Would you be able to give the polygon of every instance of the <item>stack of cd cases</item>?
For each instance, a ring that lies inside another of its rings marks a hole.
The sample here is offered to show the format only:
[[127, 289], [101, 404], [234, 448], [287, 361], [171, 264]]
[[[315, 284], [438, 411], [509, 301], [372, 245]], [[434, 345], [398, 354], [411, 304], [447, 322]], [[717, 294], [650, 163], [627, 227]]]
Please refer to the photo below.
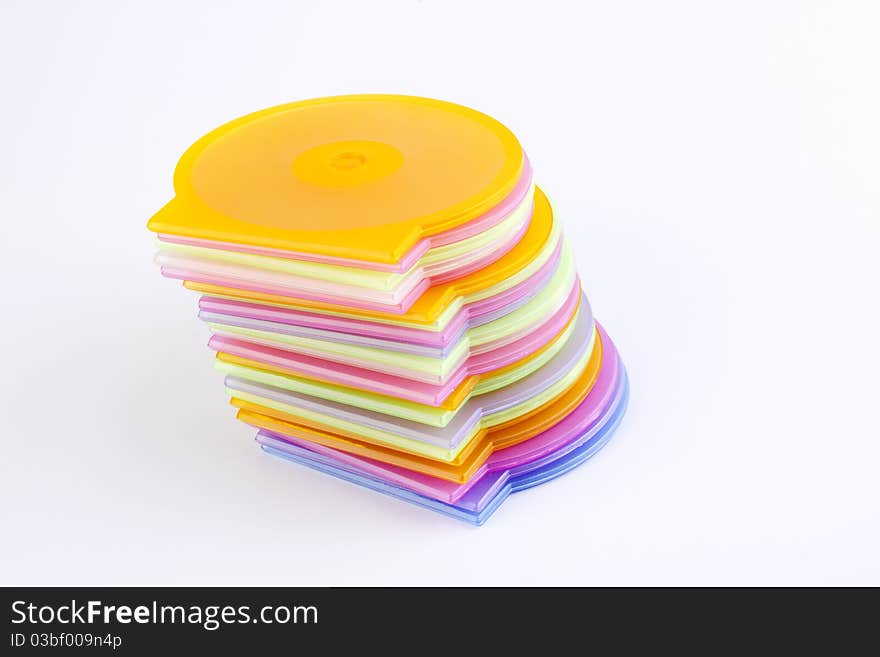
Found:
[[530, 164], [516, 137], [498, 121], [465, 106], [408, 96], [363, 95], [316, 99], [271, 108], [234, 120], [203, 137], [184, 154], [174, 174], [175, 197], [147, 225], [156, 234], [161, 272], [200, 294], [199, 315], [212, 332], [209, 343], [239, 419], [257, 429], [257, 440], [265, 452], [474, 524], [482, 524], [511, 493], [547, 482], [583, 463], [606, 443], [627, 408], [627, 375], [612, 341], [595, 319], [580, 284], [573, 254], [547, 196], [535, 184]]

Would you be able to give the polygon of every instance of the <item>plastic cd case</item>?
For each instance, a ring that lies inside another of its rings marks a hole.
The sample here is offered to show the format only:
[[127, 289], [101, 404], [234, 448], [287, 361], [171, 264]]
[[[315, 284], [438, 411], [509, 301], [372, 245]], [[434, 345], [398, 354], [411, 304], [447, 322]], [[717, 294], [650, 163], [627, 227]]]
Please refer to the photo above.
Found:
[[[399, 419], [441, 428], [447, 427], [470, 403], [472, 408], [476, 399], [492, 391], [504, 389], [508, 394], [508, 405], [514, 405], [523, 400], [523, 394], [543, 381], [553, 381], [569, 372], [574, 365], [588, 357], [594, 341], [592, 316], [588, 311], [588, 305], [584, 304], [573, 319], [557, 337], [540, 351], [508, 367], [483, 375], [467, 393], [456, 399], [457, 404], [437, 406], [422, 404], [317, 380], [274, 373], [268, 370], [242, 366], [219, 357], [215, 362], [217, 368], [235, 379], [276, 389], [283, 394], [288, 405], [341, 417], [342, 408], [326, 404], [343, 405], [348, 408], [347, 418], [362, 417], [364, 422], [370, 422], [370, 418], [383, 422]], [[518, 383], [519, 387], [514, 390], [513, 385]]]
[[517, 197], [501, 204], [476, 222], [493, 224], [458, 241], [435, 247], [424, 254], [409, 268], [400, 272], [388, 272], [367, 268], [318, 263], [310, 260], [299, 260], [279, 251], [277, 256], [253, 252], [255, 248], [242, 245], [225, 245], [207, 241], [160, 235], [157, 239], [158, 254], [156, 260], [160, 265], [201, 274], [253, 280], [286, 288], [294, 296], [319, 291], [346, 304], [358, 299], [367, 302], [396, 303], [416, 289], [458, 278], [483, 268], [500, 258], [518, 243], [527, 230], [533, 212], [534, 188], [528, 185], [518, 185], [514, 193]]
[[[597, 334], [593, 346], [572, 364], [553, 364], [536, 376], [524, 380], [507, 390], [501, 390], [471, 400], [446, 428], [431, 427], [374, 414], [350, 419], [315, 413], [293, 415], [280, 410], [285, 407], [261, 395], [252, 395], [241, 389], [249, 386], [237, 381], [232, 403], [240, 408], [239, 418], [255, 426], [348, 452], [456, 481], [466, 477], [473, 463], [486, 455], [487, 446], [508, 445], [533, 437], [559, 421], [582, 401], [595, 385], [605, 358], [601, 335]], [[268, 391], [257, 389], [264, 396]], [[508, 391], [516, 397], [507, 398]]]
[[[250, 268], [222, 264], [206, 263], [197, 270], [166, 261], [161, 268], [163, 275], [186, 281], [195, 289], [217, 294], [296, 307], [301, 310], [318, 309], [354, 314], [381, 320], [387, 318], [432, 325], [446, 310], [495, 296], [529, 279], [551, 258], [557, 258], [561, 249], [561, 232], [547, 197], [536, 187], [533, 215], [524, 236], [501, 257], [485, 267], [461, 278], [431, 287], [424, 281], [401, 298], [378, 300], [368, 300], [331, 297], [332, 289], [316, 285], [314, 290], [304, 291], [298, 286], [285, 287], [279, 275]], [[159, 254], [160, 265], [164, 256]]]
[[448, 502], [454, 502], [481, 476], [490, 471], [512, 467], [562, 449], [603, 413], [605, 408], [613, 404], [624, 372], [613, 344], [606, 337], [601, 369], [584, 376], [562, 396], [524, 419], [495, 426], [478, 435], [463, 461], [455, 464], [440, 463], [379, 448], [364, 449], [367, 445], [355, 441], [346, 448], [337, 448], [332, 441], [316, 440], [314, 435], [302, 436], [294, 431], [280, 432], [264, 427], [264, 433], [273, 435], [276, 439], [331, 456], [373, 476], [378, 476], [421, 494]]
[[367, 475], [343, 466], [333, 459], [297, 446], [285, 446], [282, 452], [270, 440], [272, 435], [262, 434], [259, 439], [263, 444], [263, 449], [269, 453], [362, 486], [475, 525], [482, 525], [512, 493], [543, 484], [571, 471], [597, 453], [610, 439], [625, 413], [628, 400], [628, 384], [624, 376], [622, 385], [623, 389], [618, 406], [608, 408], [608, 412], [572, 443], [573, 448], [558, 455], [554, 453], [517, 467], [492, 472], [482, 478], [454, 503], [446, 503], [390, 483], [383, 479]]
[[[500, 204], [513, 190], [528, 165], [516, 137], [498, 121], [469, 108], [437, 100], [397, 95], [355, 95], [313, 99], [270, 108], [233, 120], [202, 137], [183, 154], [174, 175], [175, 198], [150, 220], [148, 227], [156, 233], [284, 250], [317, 258], [343, 259], [349, 263], [365, 261], [389, 264], [400, 262], [424, 240], [462, 226]], [[443, 184], [437, 184], [437, 171], [443, 171]]]
[[412, 378], [419, 378], [420, 372], [433, 377], [426, 380], [442, 382], [444, 372], [448, 374], [467, 359], [499, 348], [538, 330], [552, 319], [567, 321], [578, 301], [579, 288], [571, 254], [566, 249], [559, 267], [547, 285], [520, 307], [514, 308], [507, 314], [462, 333], [455, 342], [440, 347], [399, 341], [392, 339], [350, 334], [266, 319], [267, 314], [243, 309], [226, 312], [209, 302], [203, 302], [199, 315], [202, 320], [208, 323], [213, 333], [285, 350], [367, 368], [378, 366], [382, 371], [392, 373], [397, 369], [404, 378], [412, 370]]
[[[553, 343], [566, 329], [578, 312], [581, 293], [578, 285], [571, 289], [563, 306], [553, 313], [542, 317], [543, 322], [517, 333], [514, 341], [501, 344], [492, 350], [468, 354], [468, 343], [462, 344], [457, 354], [452, 354], [449, 359], [456, 366], [451, 370], [436, 364], [432, 375], [422, 361], [422, 370], [417, 373], [403, 369], [403, 362], [412, 362], [409, 355], [403, 356], [396, 352], [371, 351], [348, 345], [330, 355], [308, 343], [285, 349], [249, 335], [227, 334], [210, 325], [215, 331], [208, 343], [210, 347], [221, 354], [221, 359], [246, 367], [270, 371], [276, 374], [308, 378], [429, 405], [441, 406], [462, 386], [469, 390], [479, 381], [493, 377], [495, 372], [525, 361]], [[429, 359], [421, 355], [421, 361]]]

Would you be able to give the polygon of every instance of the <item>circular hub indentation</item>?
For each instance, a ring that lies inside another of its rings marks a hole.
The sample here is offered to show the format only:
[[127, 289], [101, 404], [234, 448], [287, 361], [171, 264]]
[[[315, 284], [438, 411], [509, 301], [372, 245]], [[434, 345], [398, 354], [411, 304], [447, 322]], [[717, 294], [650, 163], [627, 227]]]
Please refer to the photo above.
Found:
[[293, 173], [297, 178], [309, 184], [330, 187], [348, 187], [378, 180], [398, 171], [404, 160], [403, 154], [396, 148], [386, 143], [366, 140], [348, 140], [322, 144], [311, 148], [301, 153], [294, 159], [292, 167]]

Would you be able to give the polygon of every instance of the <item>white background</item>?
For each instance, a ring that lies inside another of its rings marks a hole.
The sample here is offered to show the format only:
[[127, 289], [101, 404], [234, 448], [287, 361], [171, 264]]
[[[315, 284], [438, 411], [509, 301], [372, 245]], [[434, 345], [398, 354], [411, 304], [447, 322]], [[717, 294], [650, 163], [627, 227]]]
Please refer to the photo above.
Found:
[[[0, 11], [0, 145], [2, 412], [0, 474], [0, 584], [880, 584], [880, 441], [878, 395], [880, 315], [880, 124], [878, 4], [851, 2], [571, 2], [24, 2], [3, 2]], [[391, 92], [427, 95], [464, 103], [496, 116], [519, 135], [575, 246], [584, 285], [597, 314], [619, 346], [632, 379], [631, 409], [611, 444], [588, 464], [552, 484], [516, 495], [479, 529], [263, 455], [228, 406], [193, 295], [158, 274], [145, 221], [172, 196], [172, 173], [179, 155], [200, 135], [241, 114], [294, 99], [353, 92]]]

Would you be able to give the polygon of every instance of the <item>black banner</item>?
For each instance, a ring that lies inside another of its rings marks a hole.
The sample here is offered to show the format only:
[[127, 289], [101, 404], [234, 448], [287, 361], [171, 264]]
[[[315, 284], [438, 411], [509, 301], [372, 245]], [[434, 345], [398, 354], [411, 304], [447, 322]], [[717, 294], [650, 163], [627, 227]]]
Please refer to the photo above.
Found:
[[[0, 655], [74, 650], [81, 653], [128, 654], [193, 651], [249, 651], [268, 648], [285, 652], [307, 650], [312, 654], [338, 654], [343, 650], [368, 649], [369, 653], [433, 653], [440, 649], [471, 654], [479, 644], [496, 650], [508, 645], [545, 655], [600, 646], [611, 640], [616, 649], [644, 649], [646, 639], [667, 644], [707, 640], [706, 649], [718, 642], [756, 647], [744, 639], [759, 634], [766, 649], [781, 634], [780, 647], [789, 647], [809, 629], [811, 640], [819, 641], [818, 630], [832, 631], [835, 613], [848, 629], [834, 638], [839, 648], [842, 636], [853, 640], [859, 631], [872, 627], [876, 619], [876, 590], [869, 605], [823, 604], [814, 591], [696, 590], [532, 589], [172, 588], [1, 588], [5, 634], [0, 639]], [[851, 598], [837, 590], [834, 597]]]

